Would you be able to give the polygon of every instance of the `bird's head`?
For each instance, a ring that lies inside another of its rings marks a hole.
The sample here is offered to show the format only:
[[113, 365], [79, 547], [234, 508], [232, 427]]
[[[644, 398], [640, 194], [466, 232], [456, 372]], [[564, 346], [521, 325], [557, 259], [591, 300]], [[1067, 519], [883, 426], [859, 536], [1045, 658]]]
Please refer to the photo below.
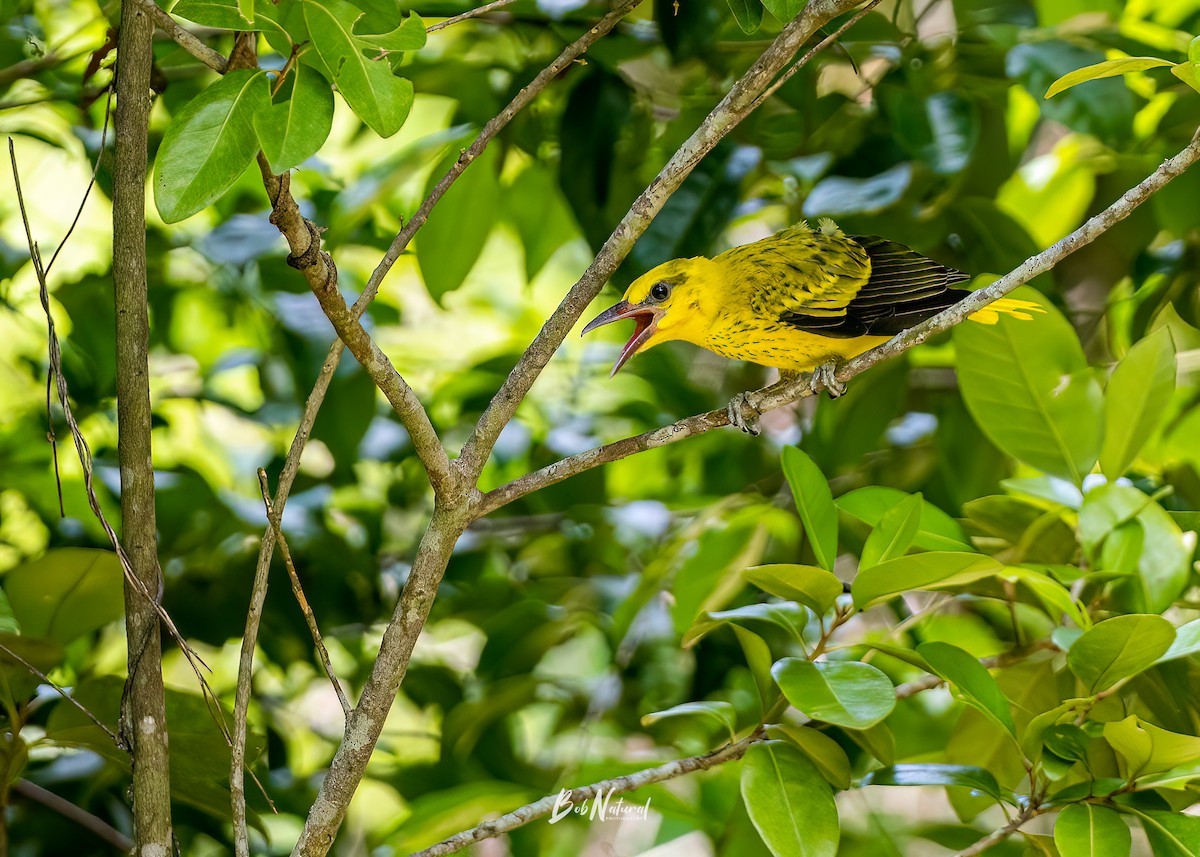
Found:
[[636, 324], [634, 332], [622, 351], [612, 370], [612, 376], [636, 353], [663, 342], [682, 339], [702, 345], [709, 300], [719, 291], [705, 286], [716, 286], [714, 263], [706, 257], [676, 259], [658, 266], [639, 278], [630, 285], [621, 301], [603, 312], [584, 327], [583, 334], [610, 323], [632, 318]]

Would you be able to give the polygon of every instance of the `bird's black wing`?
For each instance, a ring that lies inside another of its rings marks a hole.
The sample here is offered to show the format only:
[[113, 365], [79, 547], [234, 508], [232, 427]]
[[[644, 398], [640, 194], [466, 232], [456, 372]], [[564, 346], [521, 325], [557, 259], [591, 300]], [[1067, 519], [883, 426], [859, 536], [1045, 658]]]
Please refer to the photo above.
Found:
[[870, 259], [871, 268], [868, 280], [846, 306], [844, 314], [833, 316], [808, 315], [802, 312], [789, 311], [780, 316], [782, 322], [806, 331], [835, 338], [849, 338], [866, 335], [891, 336], [901, 332], [949, 307], [965, 297], [966, 292], [951, 287], [970, 279], [970, 275], [939, 263], [895, 242], [872, 236], [852, 236], [851, 239], [862, 246]]

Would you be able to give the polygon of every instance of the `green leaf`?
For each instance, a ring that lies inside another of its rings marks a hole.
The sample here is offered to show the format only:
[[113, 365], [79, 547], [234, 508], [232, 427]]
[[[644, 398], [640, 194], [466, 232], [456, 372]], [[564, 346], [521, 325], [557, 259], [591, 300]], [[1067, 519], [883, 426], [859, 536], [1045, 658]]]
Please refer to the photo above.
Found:
[[864, 778], [863, 785], [898, 786], [921, 786], [926, 785], [949, 786], [961, 786], [991, 797], [997, 801], [1002, 800], [1002, 792], [993, 774], [986, 770], [973, 766], [938, 764], [899, 764], [873, 771]]
[[[493, 146], [483, 152], [448, 190], [421, 231], [417, 243], [417, 260], [426, 286], [431, 296], [440, 303], [446, 294], [458, 289], [482, 253], [495, 220], [494, 213], [500, 199], [498, 176], [500, 169], [498, 149]], [[434, 169], [426, 190], [427, 194], [459, 155], [454, 150]]]
[[758, 30], [761, 24], [763, 13], [763, 5], [757, 0], [726, 0], [740, 29], [747, 34], [753, 34]]
[[764, 713], [770, 709], [776, 697], [774, 684], [771, 674], [771, 655], [768, 645], [760, 636], [736, 624], [730, 625], [741, 646], [758, 692], [760, 704], [760, 712]]
[[1025, 286], [1013, 292], [1013, 297], [1038, 302], [1046, 312], [1027, 322], [1003, 316], [994, 324], [970, 323], [955, 326], [954, 334], [959, 382], [966, 406], [984, 434], [1004, 452], [1046, 473], [1067, 478], [1078, 486], [1098, 458], [1102, 430], [1103, 392], [1086, 362], [1080, 342], [1069, 322], [1037, 292]]
[[1044, 97], [1048, 99], [1061, 92], [1083, 82], [1161, 67], [1174, 65], [1171, 61], [1150, 57], [1127, 57], [1108, 60], [1078, 69], [1062, 76], [1050, 86]]
[[796, 747], [777, 741], [768, 741], [751, 746], [742, 763], [741, 793], [747, 812], [764, 842], [776, 857], [836, 857], [840, 834], [838, 815], [831, 788], [814, 765]]
[[1170, 646], [1156, 662], [1160, 663], [1183, 657], [1189, 656], [1200, 652], [1200, 618], [1177, 628], [1175, 638]]
[[1047, 612], [1057, 621], [1061, 614], [1070, 618], [1082, 632], [1092, 627], [1092, 620], [1085, 606], [1074, 597], [1066, 587], [1048, 575], [1033, 569], [1017, 567], [1007, 567], [1003, 573], [1003, 577], [1023, 584], [1033, 591], [1047, 607]]
[[641, 719], [642, 725], [647, 727], [666, 719], [683, 717], [702, 718], [714, 721], [725, 729], [732, 739], [736, 730], [736, 710], [731, 703], [724, 701], [698, 701], [680, 704], [664, 710], [646, 714]]
[[1172, 74], [1178, 78], [1194, 90], [1200, 93], [1200, 64], [1194, 61], [1190, 61], [1172, 66], [1171, 70]]
[[990, 673], [978, 660], [962, 649], [944, 642], [927, 642], [918, 646], [917, 651], [926, 660], [933, 672], [954, 686], [965, 703], [973, 706], [1015, 736], [1016, 731], [1008, 701]]
[[1066, 807], [1058, 814], [1054, 829], [1054, 840], [1062, 857], [1128, 857], [1132, 844], [1130, 831], [1116, 811], [1096, 804], [1081, 803]]
[[[958, 523], [943, 511], [923, 499], [918, 527], [913, 543], [916, 547], [929, 551], [971, 550], [972, 546]], [[896, 489], [880, 486], [868, 486], [847, 493], [837, 498], [835, 505], [843, 513], [875, 528], [886, 513], [910, 495]]]
[[1175, 637], [1175, 628], [1159, 615], [1131, 614], [1111, 618], [1097, 624], [1074, 642], [1068, 653], [1068, 665], [1093, 694], [1104, 690], [1121, 680], [1137, 674], [1155, 663], [1169, 648]]
[[[198, 695], [167, 689], [165, 695], [168, 735], [172, 754], [170, 769], [171, 792], [173, 799], [220, 818], [228, 819], [230, 811], [228, 781], [230, 750], [206, 700]], [[64, 702], [55, 705], [46, 726], [46, 737], [60, 744], [88, 747], [128, 771], [130, 757], [76, 707]], [[74, 690], [77, 700], [116, 733], [124, 682], [114, 675], [86, 681]], [[257, 759], [265, 747], [265, 736], [252, 731], [247, 734], [247, 767]], [[226, 709], [223, 714], [226, 723], [232, 722], [232, 713]]]
[[399, 52], [417, 50], [425, 45], [427, 36], [426, 28], [419, 15], [411, 14], [402, 19], [398, 26], [388, 32], [375, 34], [356, 31], [365, 29], [364, 25], [369, 23], [368, 17], [359, 20], [355, 28], [355, 35], [363, 42], [377, 48], [391, 52]]
[[814, 728], [783, 723], [768, 726], [768, 735], [790, 741], [815, 764], [827, 781], [836, 788], [842, 790], [849, 789], [851, 785], [851, 764], [845, 751], [833, 738]]
[[690, 646], [711, 631], [722, 625], [731, 623], [745, 626], [762, 623], [781, 628], [793, 639], [799, 641], [808, 618], [807, 612], [797, 604], [791, 602], [754, 604], [728, 610], [702, 613], [683, 637], [683, 646]]
[[12, 611], [25, 636], [49, 639], [61, 645], [121, 618], [124, 612], [122, 568], [116, 554], [111, 551], [82, 548], [61, 548], [50, 550], [40, 558], [13, 569], [6, 575], [5, 588]]
[[785, 24], [795, 18], [805, 6], [804, 0], [763, 0], [763, 6], [781, 23]]
[[1200, 737], [1172, 732], [1140, 719], [1135, 715], [1130, 715], [1122, 720], [1103, 724], [1103, 737], [1122, 758], [1124, 762], [1120, 772], [1128, 779], [1150, 777], [1160, 775], [1170, 771], [1172, 779], [1179, 775], [1178, 768], [1182, 766], [1194, 766], [1200, 758]]
[[31, 671], [26, 664], [34, 665], [43, 673], [49, 673], [63, 662], [65, 654], [63, 648], [57, 643], [45, 639], [0, 632], [0, 685], [0, 698], [13, 707], [24, 704], [31, 698], [42, 679]]
[[885, 765], [890, 765], [894, 762], [896, 753], [896, 744], [894, 735], [886, 722], [881, 722], [865, 730], [849, 730], [845, 734], [865, 752]]
[[502, 197], [506, 207], [506, 212], [518, 232], [524, 253], [526, 279], [532, 281], [561, 246], [580, 235], [574, 220], [563, 198], [563, 193], [551, 171], [539, 163], [531, 163], [503, 190]]
[[298, 166], [315, 154], [325, 142], [331, 129], [334, 106], [333, 94], [330, 84], [318, 71], [307, 65], [297, 64], [293, 68], [285, 85], [286, 92], [282, 101], [274, 103], [254, 116], [254, 125], [263, 151], [273, 172], [279, 174]]
[[368, 59], [364, 54], [364, 42], [353, 31], [353, 26], [363, 12], [343, 0], [302, 0], [305, 21], [317, 54], [350, 107], [369, 127], [382, 137], [388, 137], [396, 133], [404, 123], [412, 106], [414, 94], [411, 82], [395, 76], [389, 64]]
[[860, 559], [860, 570], [873, 566], [879, 563], [904, 556], [915, 539], [919, 527], [923, 504], [923, 499], [919, 493], [907, 497], [895, 505], [882, 517], [865, 542]]
[[870, 665], [852, 661], [813, 662], [795, 658], [785, 658], [773, 664], [772, 674], [788, 701], [796, 708], [813, 719], [856, 730], [866, 729], [885, 719], [895, 707], [895, 690], [889, 678], [880, 670]]
[[885, 562], [860, 572], [852, 584], [852, 594], [856, 605], [862, 610], [912, 589], [933, 589], [955, 587], [1000, 573], [1004, 567], [993, 558], [981, 554], [962, 552], [931, 552], [906, 556]]
[[3, 590], [0, 590], [0, 634], [20, 634], [20, 623], [17, 619], [14, 613], [9, 600]]
[[[1114, 591], [1117, 605], [1128, 612], [1161, 613], [1170, 607], [1189, 584], [1192, 551], [1177, 524], [1154, 499], [1129, 485], [1110, 483], [1091, 489], [1085, 496], [1079, 518], [1079, 530], [1082, 544], [1093, 565], [1103, 571], [1102, 562], [1131, 563], [1136, 556], [1136, 575]], [[1118, 572], [1132, 569], [1117, 567]]]
[[1161, 327], [1133, 345], [1110, 377], [1105, 393], [1105, 433], [1099, 461], [1103, 471], [1111, 480], [1122, 476], [1146, 442], [1162, 422], [1168, 404], [1175, 389], [1176, 373], [1174, 344], [1169, 329]]
[[1143, 812], [1132, 808], [1127, 810], [1138, 817], [1147, 837], [1154, 857], [1197, 857], [1200, 853], [1200, 818], [1186, 814], [1157, 811]]
[[224, 195], [255, 158], [260, 143], [254, 128], [254, 115], [269, 108], [269, 91], [265, 74], [255, 70], [238, 70], [229, 73], [191, 100], [169, 126], [154, 163], [154, 190], [156, 207], [163, 220], [169, 223], [181, 221], [200, 211]]
[[844, 591], [842, 581], [830, 572], [813, 566], [789, 564], [774, 564], [748, 568], [742, 573], [745, 579], [763, 591], [784, 599], [798, 602], [810, 608], [818, 615], [822, 615], [833, 606], [836, 600]]
[[811, 547], [819, 565], [827, 571], [832, 571], [837, 552], [837, 516], [828, 482], [815, 463], [803, 452], [797, 448], [788, 446], [782, 449], [782, 468], [791, 488], [797, 509], [802, 521]]
[[261, 28], [254, 26], [252, 12], [248, 17], [239, 0], [181, 0], [171, 8], [171, 14], [203, 26], [242, 31], [254, 31]]

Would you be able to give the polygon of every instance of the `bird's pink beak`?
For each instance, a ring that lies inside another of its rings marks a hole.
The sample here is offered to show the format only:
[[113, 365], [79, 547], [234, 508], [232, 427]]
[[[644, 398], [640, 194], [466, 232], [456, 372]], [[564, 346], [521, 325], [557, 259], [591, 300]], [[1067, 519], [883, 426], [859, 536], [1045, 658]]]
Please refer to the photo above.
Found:
[[657, 329], [657, 321], [663, 310], [658, 307], [650, 307], [643, 305], [632, 305], [625, 299], [598, 315], [585, 326], [581, 335], [608, 324], [626, 319], [634, 319], [636, 323], [634, 333], [623, 349], [610, 374], [610, 378], [647, 342]]

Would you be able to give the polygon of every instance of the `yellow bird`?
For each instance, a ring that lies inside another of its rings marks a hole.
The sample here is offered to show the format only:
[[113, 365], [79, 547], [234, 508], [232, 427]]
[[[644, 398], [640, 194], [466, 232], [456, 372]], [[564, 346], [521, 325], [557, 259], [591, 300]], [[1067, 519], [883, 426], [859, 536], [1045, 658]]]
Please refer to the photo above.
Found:
[[[813, 391], [823, 387], [836, 397], [845, 387], [833, 377], [838, 364], [862, 353], [958, 302], [970, 293], [952, 286], [970, 280], [970, 275], [941, 264], [895, 242], [876, 237], [846, 236], [831, 220], [822, 220], [816, 230], [801, 222], [764, 239], [726, 251], [714, 258], [698, 257], [665, 262], [633, 282], [621, 301], [586, 324], [583, 334], [613, 322], [632, 318], [637, 326], [612, 369], [614, 375], [634, 354], [666, 341], [685, 340], [726, 357], [777, 368], [786, 373], [813, 372]], [[969, 317], [974, 321], [993, 325], [1002, 313], [1027, 321], [1043, 309], [1034, 302], [1003, 298]], [[745, 430], [739, 401], [730, 402], [730, 420]]]

